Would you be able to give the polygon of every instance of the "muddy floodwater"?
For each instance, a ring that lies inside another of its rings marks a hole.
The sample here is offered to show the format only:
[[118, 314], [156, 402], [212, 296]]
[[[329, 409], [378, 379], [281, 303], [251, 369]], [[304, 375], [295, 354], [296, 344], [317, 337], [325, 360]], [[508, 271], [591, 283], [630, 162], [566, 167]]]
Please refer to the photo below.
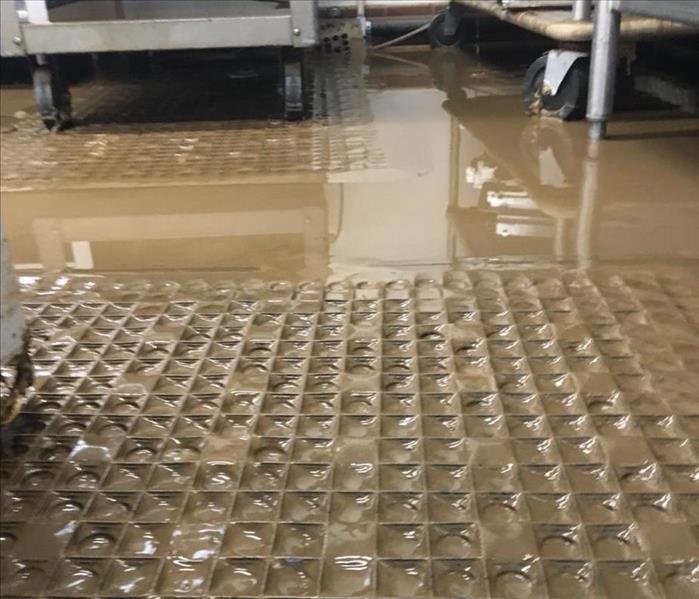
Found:
[[699, 594], [699, 119], [643, 98], [618, 114], [604, 143], [589, 144], [586, 124], [525, 116], [519, 86], [532, 52], [445, 51], [411, 47], [389, 52], [318, 57], [313, 67], [309, 118], [292, 124], [279, 119], [275, 86], [242, 63], [218, 70], [171, 63], [140, 79], [101, 79], [73, 86], [77, 126], [57, 134], [42, 132], [26, 85], [2, 88], [2, 220], [18, 270], [33, 345], [36, 384], [2, 448], [0, 524], [2, 595], [7, 597], [476, 598], [688, 599]]

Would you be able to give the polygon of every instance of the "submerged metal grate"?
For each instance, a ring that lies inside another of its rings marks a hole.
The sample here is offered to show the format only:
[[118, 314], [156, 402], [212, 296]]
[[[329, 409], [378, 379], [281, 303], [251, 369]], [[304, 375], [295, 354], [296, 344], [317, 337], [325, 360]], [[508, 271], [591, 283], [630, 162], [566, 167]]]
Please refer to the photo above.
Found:
[[[131, 82], [94, 83], [82, 92], [86, 95], [76, 106], [77, 127], [55, 134], [47, 133], [36, 116], [20, 120], [1, 137], [2, 173], [0, 182], [5, 190], [32, 188], [118, 186], [137, 184], [167, 185], [193, 181], [224, 182], [247, 176], [289, 175], [318, 177], [322, 173], [378, 168], [384, 165], [384, 156], [376, 144], [360, 65], [349, 56], [319, 56], [312, 70], [310, 119], [300, 122], [292, 122], [261, 116], [280, 111], [273, 86], [258, 97], [253, 89], [270, 87], [269, 83], [252, 79], [239, 82], [228, 80], [219, 65]], [[240, 113], [249, 113], [247, 120]]]
[[686, 598], [699, 595], [699, 309], [696, 280], [684, 275], [601, 271], [504, 272], [475, 270], [449, 272], [440, 280], [316, 284], [134, 281], [95, 277], [24, 278], [26, 310], [34, 333], [37, 382], [2, 464], [2, 592], [4, 596], [61, 597], [511, 597]]

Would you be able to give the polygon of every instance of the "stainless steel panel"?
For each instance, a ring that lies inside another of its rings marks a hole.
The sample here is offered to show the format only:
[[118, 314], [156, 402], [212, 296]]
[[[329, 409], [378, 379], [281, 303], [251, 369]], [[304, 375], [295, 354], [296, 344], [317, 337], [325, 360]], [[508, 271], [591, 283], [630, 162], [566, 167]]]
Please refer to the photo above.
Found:
[[620, 12], [674, 21], [678, 21], [690, 24], [699, 25], [699, 2], [692, 0], [619, 0], [618, 5]]

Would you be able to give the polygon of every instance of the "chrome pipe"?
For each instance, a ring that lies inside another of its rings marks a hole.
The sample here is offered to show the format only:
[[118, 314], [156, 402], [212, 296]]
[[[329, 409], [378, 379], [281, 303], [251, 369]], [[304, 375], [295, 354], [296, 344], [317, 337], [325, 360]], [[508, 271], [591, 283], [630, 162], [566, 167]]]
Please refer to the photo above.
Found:
[[595, 15], [595, 21], [590, 64], [590, 85], [588, 95], [587, 120], [591, 121], [590, 136], [594, 139], [601, 139], [605, 134], [605, 124], [612, 111], [618, 58], [618, 47], [620, 28], [620, 14], [615, 8], [615, 4], [609, 0], [597, 4]]
[[573, 0], [572, 13], [573, 20], [578, 21], [589, 21], [591, 14], [591, 6], [592, 0]]

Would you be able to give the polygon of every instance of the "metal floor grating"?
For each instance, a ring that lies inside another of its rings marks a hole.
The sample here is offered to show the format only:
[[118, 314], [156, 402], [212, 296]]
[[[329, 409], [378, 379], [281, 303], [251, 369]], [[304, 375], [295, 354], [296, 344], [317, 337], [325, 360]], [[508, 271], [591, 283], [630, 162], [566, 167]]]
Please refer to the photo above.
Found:
[[226, 78], [223, 66], [214, 64], [197, 70], [181, 70], [135, 82], [107, 82], [91, 84], [75, 93], [85, 96], [76, 106], [76, 127], [56, 134], [47, 134], [36, 115], [16, 122], [12, 129], [3, 133], [1, 140], [2, 170], [0, 182], [4, 190], [35, 188], [181, 184], [187, 182], [221, 183], [248, 176], [275, 175], [316, 176], [325, 172], [348, 171], [383, 167], [385, 159], [376, 143], [360, 64], [345, 55], [319, 55], [315, 60], [311, 90], [311, 116], [303, 122], [287, 122], [262, 116], [279, 110], [273, 83], [268, 91], [254, 90], [271, 86], [254, 79], [238, 82]]
[[681, 273], [559, 270], [459, 270], [437, 281], [428, 277], [380, 283], [151, 282], [99, 277], [23, 278], [25, 307], [33, 329], [37, 384], [2, 460], [2, 592], [4, 597], [298, 597], [651, 598], [686, 599], [699, 595], [699, 309], [697, 279]]

